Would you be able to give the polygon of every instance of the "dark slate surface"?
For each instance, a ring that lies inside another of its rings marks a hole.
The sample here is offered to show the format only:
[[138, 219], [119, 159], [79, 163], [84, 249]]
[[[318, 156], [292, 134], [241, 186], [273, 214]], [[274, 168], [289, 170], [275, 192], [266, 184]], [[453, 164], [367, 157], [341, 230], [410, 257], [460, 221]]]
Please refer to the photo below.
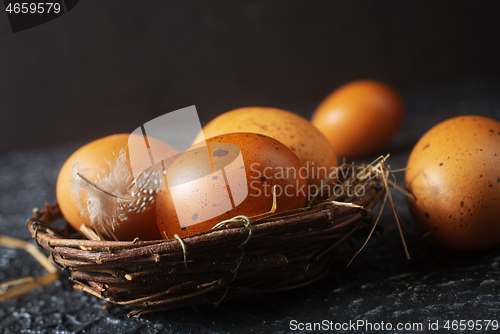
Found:
[[[109, 310], [100, 309], [106, 303], [85, 293], [75, 292], [63, 272], [59, 281], [20, 298], [0, 304], [0, 333], [264, 333], [293, 333], [292, 321], [302, 323], [327, 322], [342, 323], [364, 319], [374, 324], [420, 323], [426, 332], [429, 324], [438, 321], [442, 327], [446, 320], [500, 320], [500, 248], [469, 254], [445, 250], [428, 239], [405, 233], [412, 259], [406, 260], [390, 211], [387, 207], [381, 222], [388, 227], [385, 232], [371, 240], [365, 250], [358, 256], [350, 267], [345, 267], [355, 251], [348, 243], [340, 247], [334, 268], [330, 275], [322, 281], [292, 292], [228, 302], [216, 308], [210, 305], [194, 309], [183, 309], [147, 315], [139, 319], [127, 319], [126, 314], [129, 308], [119, 307]], [[55, 184], [58, 171], [64, 161], [81, 143], [69, 143], [42, 149], [13, 152], [0, 156], [0, 233], [22, 239], [31, 240], [24, 222], [33, 208], [55, 200]], [[455, 115], [478, 114], [500, 119], [500, 80], [467, 80], [466, 81], [416, 88], [403, 93], [408, 113], [404, 128], [388, 150], [392, 155], [389, 162], [394, 169], [404, 167], [412, 146], [425, 131], [440, 121]], [[25, 251], [0, 248], [0, 282], [29, 275], [41, 275], [45, 272]], [[409, 229], [417, 231], [401, 195], [395, 194], [398, 208]], [[303, 108], [303, 114], [308, 117], [314, 108]], [[398, 177], [402, 186], [402, 174]], [[486, 332], [482, 330], [465, 332]]]

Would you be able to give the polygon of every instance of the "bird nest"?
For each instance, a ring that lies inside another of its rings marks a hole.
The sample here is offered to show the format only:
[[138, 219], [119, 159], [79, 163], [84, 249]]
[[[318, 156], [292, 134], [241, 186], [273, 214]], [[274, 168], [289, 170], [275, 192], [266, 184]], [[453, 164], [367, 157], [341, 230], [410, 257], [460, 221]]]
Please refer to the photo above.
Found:
[[[376, 223], [372, 210], [379, 201], [390, 196], [387, 171], [383, 159], [370, 166], [376, 168], [360, 178], [356, 173], [367, 166], [356, 166], [351, 173], [335, 181], [342, 186], [357, 184], [363, 187], [363, 194], [311, 202], [307, 208], [271, 216], [252, 222], [244, 215], [221, 223], [213, 230], [177, 239], [146, 241], [99, 241], [70, 237], [71, 228], [67, 226], [62, 228], [52, 223], [62, 216], [57, 204], [47, 206], [42, 210], [35, 209], [33, 215], [28, 221], [28, 228], [39, 246], [49, 251], [51, 261], [67, 273], [75, 288], [115, 304], [135, 306], [128, 316], [138, 316], [147, 312], [211, 303], [218, 305], [225, 300], [291, 290], [310, 284], [327, 275], [332, 264], [332, 258], [335, 247], [348, 238], [362, 231], [372, 231]], [[349, 166], [342, 165], [341, 169]]]

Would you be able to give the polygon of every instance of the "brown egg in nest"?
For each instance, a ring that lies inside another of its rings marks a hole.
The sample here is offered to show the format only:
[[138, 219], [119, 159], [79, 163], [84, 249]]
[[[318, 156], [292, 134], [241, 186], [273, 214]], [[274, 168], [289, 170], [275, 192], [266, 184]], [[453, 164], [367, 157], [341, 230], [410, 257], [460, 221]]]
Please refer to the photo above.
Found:
[[500, 165], [500, 122], [486, 117], [478, 116], [460, 116], [443, 121], [424, 134], [413, 149], [408, 161], [405, 179], [407, 188], [417, 199], [408, 201], [411, 212], [423, 230], [444, 246], [461, 250], [480, 250], [500, 244]]
[[[98, 139], [81, 147], [68, 158], [60, 170], [57, 181], [56, 192], [59, 207], [66, 220], [76, 229], [85, 234], [85, 227], [97, 230], [105, 239], [113, 240], [112, 233], [119, 240], [132, 240], [136, 238], [143, 240], [149, 240], [162, 239], [156, 224], [154, 199], [155, 192], [153, 188], [143, 189], [137, 189], [134, 178], [151, 167], [151, 160], [145, 144], [143, 136], [124, 134], [117, 134]], [[153, 156], [163, 156], [167, 153], [174, 156], [177, 152], [167, 144], [153, 138], [148, 138]], [[160, 173], [158, 179], [158, 187], [163, 175], [162, 168], [155, 172]], [[119, 201], [118, 196], [127, 200]]]
[[181, 237], [209, 230], [217, 223], [241, 215], [251, 217], [269, 212], [273, 205], [273, 186], [276, 190], [277, 213], [304, 207], [307, 195], [307, 185], [306, 172], [297, 156], [285, 145], [273, 138], [253, 133], [231, 133], [207, 139], [206, 144], [202, 143], [181, 154], [168, 169], [164, 181], [167, 188], [158, 192], [156, 208], [157, 221], [159, 229], [166, 238], [173, 238], [176, 233]]
[[194, 143], [198, 142], [204, 138], [208, 138], [228, 133], [247, 132], [262, 134], [276, 139], [292, 150], [299, 158], [307, 173], [308, 183], [312, 191], [319, 191], [322, 181], [326, 179], [330, 172], [334, 172], [339, 163], [333, 148], [326, 137], [306, 119], [294, 113], [282, 109], [263, 107], [245, 107], [223, 113], [208, 123], [203, 129], [203, 134], [199, 134]]

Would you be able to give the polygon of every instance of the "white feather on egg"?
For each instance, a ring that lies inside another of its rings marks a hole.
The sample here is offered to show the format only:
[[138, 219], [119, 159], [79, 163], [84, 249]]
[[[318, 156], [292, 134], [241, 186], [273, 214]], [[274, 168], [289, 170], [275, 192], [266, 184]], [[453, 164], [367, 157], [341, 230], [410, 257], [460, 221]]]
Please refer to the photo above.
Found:
[[[132, 169], [129, 161], [126, 155], [126, 151], [123, 148], [117, 158], [113, 161], [106, 161], [110, 171], [99, 175], [96, 183], [86, 178], [85, 173], [87, 169], [82, 169], [76, 155], [71, 168], [73, 176], [71, 182], [73, 183], [72, 192], [72, 200], [78, 207], [82, 215], [86, 217], [88, 221], [95, 225], [100, 225], [104, 230], [108, 230], [107, 226], [114, 230], [120, 222], [128, 218], [125, 207], [128, 206], [135, 200], [133, 194], [138, 192], [135, 185]], [[87, 196], [81, 196], [81, 191], [85, 189], [87, 192]]]

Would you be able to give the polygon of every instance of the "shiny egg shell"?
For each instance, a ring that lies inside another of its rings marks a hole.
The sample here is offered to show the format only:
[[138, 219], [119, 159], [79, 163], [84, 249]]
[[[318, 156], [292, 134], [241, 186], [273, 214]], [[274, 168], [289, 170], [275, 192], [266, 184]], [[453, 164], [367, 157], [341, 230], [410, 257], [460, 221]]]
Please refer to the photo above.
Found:
[[251, 217], [269, 212], [273, 205], [273, 187], [276, 186], [277, 212], [282, 212], [303, 207], [306, 203], [307, 183], [305, 172], [300, 174], [301, 162], [289, 148], [275, 139], [263, 135], [251, 133], [235, 133], [217, 136], [206, 140], [207, 145], [197, 144], [191, 149], [181, 154], [168, 169], [164, 181], [167, 186], [158, 192], [156, 208], [158, 226], [165, 238], [172, 238], [177, 234], [181, 237], [209, 230], [219, 222], [241, 215]]
[[330, 142], [338, 157], [359, 158], [375, 154], [383, 154], [382, 150], [387, 146], [398, 130], [403, 118], [403, 105], [398, 93], [393, 89], [385, 84], [371, 80], [361, 80], [351, 82], [337, 89], [325, 98], [317, 108], [311, 120], [312, 124], [320, 130]]

